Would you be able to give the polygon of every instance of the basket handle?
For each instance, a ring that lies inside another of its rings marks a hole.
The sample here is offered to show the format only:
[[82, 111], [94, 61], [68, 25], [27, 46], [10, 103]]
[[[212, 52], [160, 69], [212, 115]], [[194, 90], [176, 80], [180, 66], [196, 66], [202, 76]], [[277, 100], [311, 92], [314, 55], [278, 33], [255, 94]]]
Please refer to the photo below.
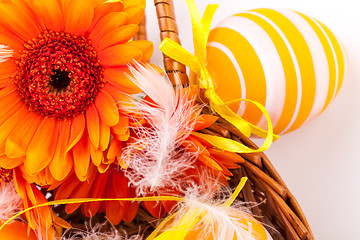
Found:
[[135, 36], [134, 36], [133, 40], [147, 40], [146, 22], [146, 16], [145, 13], [140, 23], [139, 24], [139, 30]]
[[[174, 11], [174, 7], [173, 0], [154, 0], [154, 4], [155, 4], [160, 32], [160, 37], [163, 41], [165, 38], [169, 38], [180, 44], [181, 44], [179, 37], [177, 25]], [[182, 85], [188, 85], [189, 83], [188, 77], [186, 73], [186, 67], [182, 64], [168, 57], [167, 55], [163, 54], [164, 64], [165, 70], [171, 81], [175, 86], [175, 79], [177, 78], [181, 81]]]

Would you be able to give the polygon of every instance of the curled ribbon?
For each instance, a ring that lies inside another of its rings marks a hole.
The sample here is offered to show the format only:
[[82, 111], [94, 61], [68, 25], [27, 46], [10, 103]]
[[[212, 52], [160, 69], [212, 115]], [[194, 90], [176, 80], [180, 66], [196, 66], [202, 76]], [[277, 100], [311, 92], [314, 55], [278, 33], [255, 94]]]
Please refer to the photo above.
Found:
[[[261, 109], [268, 121], [268, 131], [265, 131], [248, 122], [236, 114], [228, 107], [229, 103], [224, 103], [215, 91], [215, 87], [210, 74], [206, 66], [206, 50], [207, 40], [209, 35], [211, 23], [214, 15], [219, 5], [217, 4], [212, 4], [208, 5], [201, 19], [198, 9], [194, 0], [186, 0], [190, 13], [193, 31], [193, 37], [195, 54], [193, 55], [176, 42], [168, 38], [163, 40], [159, 47], [162, 52], [171, 58], [187, 66], [197, 75], [199, 87], [204, 90], [205, 97], [209, 100], [210, 106], [216, 113], [233, 125], [248, 137], [253, 134], [266, 139], [264, 143], [257, 152], [265, 150], [270, 147], [272, 141], [278, 139], [278, 135], [274, 135], [272, 126], [269, 115], [262, 105], [253, 101], [240, 99], [231, 102], [244, 101], [248, 101], [253, 103]], [[255, 152], [254, 150], [249, 152]]]

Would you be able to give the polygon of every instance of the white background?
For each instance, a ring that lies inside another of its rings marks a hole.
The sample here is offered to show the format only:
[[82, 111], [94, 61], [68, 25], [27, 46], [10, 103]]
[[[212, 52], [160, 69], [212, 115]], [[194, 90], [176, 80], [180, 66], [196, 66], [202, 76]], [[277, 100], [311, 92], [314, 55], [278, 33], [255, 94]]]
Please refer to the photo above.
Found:
[[[222, 0], [213, 22], [215, 24], [228, 16], [249, 9], [263, 7], [293, 9], [316, 18], [326, 25], [341, 38], [348, 52], [349, 68], [348, 74], [336, 99], [323, 114], [308, 124], [293, 132], [283, 136], [266, 151], [268, 156], [300, 204], [314, 233], [316, 239], [323, 240], [345, 240], [360, 239], [360, 206], [359, 202], [360, 194], [360, 82], [360, 14], [355, 0], [238, 0]], [[190, 17], [184, 0], [174, 0], [179, 30], [183, 46], [193, 52]], [[152, 0], [147, 0], [148, 38], [155, 44], [155, 51], [152, 61], [157, 64], [162, 64], [161, 54], [157, 47], [160, 43], [155, 12]], [[214, 1], [197, 0], [200, 12], [203, 12], [207, 3], [214, 3]]]

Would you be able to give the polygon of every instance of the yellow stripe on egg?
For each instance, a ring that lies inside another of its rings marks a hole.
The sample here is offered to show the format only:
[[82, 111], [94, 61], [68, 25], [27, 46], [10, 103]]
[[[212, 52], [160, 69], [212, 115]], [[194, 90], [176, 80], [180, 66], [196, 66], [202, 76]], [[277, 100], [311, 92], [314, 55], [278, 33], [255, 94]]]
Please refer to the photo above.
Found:
[[331, 41], [325, 31], [317, 21], [301, 13], [297, 13], [300, 15], [308, 22], [316, 33], [322, 44], [323, 49], [326, 55], [327, 62], [328, 64], [329, 76], [328, 81], [329, 85], [328, 89], [327, 96], [325, 103], [319, 113], [324, 109], [326, 108], [333, 98], [336, 86], [338, 85], [338, 71], [339, 73], [338, 66], [335, 56], [335, 51], [331, 44]]
[[[259, 85], [250, 85], [245, 81], [245, 86], [246, 93], [245, 98], [252, 99], [257, 97], [257, 101], [264, 105], [266, 97], [266, 91], [265, 76], [262, 69], [262, 65], [255, 51], [245, 37], [234, 31], [228, 28], [219, 27], [210, 33], [210, 39], [213, 35], [222, 36], [228, 36], [220, 43], [230, 50], [235, 48], [239, 50], [231, 52], [239, 65], [244, 79], [250, 79], [255, 78]], [[217, 87], [217, 92], [224, 102], [237, 98], [229, 98], [228, 95], [236, 91], [239, 93], [238, 89], [233, 87], [237, 86], [234, 76], [237, 72], [227, 72], [220, 69], [216, 71], [217, 75], [215, 79]], [[254, 105], [250, 104], [246, 106], [246, 110], [244, 113], [248, 120], [256, 122], [261, 118], [261, 114]], [[215, 57], [213, 65], [208, 62], [209, 67], [212, 72], [222, 60], [219, 55]], [[212, 55], [212, 49], [215, 46], [209, 41], [210, 48], [208, 50], [208, 55]], [[229, 75], [232, 78], [228, 81], [223, 81], [223, 79], [227, 79]], [[224, 48], [217, 48], [218, 50], [222, 50], [224, 53]], [[235, 110], [235, 112], [242, 111], [240, 110]], [[251, 64], [251, 68], [247, 67]], [[243, 57], [245, 54], [246, 58]], [[255, 114], [248, 114], [253, 113]]]
[[339, 72], [338, 73], [338, 81], [336, 86], [336, 90], [334, 93], [332, 100], [333, 100], [340, 89], [341, 86], [344, 78], [345, 70], [345, 61], [343, 53], [345, 51], [342, 49], [342, 45], [341, 47], [340, 42], [330, 30], [328, 27], [321, 23], [322, 22], [317, 21], [325, 31], [329, 38], [331, 42], [335, 52], [338, 65]]
[[[255, 11], [271, 19], [282, 31], [286, 37], [294, 51], [300, 70], [301, 79], [298, 79], [298, 99], [300, 99], [300, 106], [296, 106], [295, 111], [291, 120], [287, 127], [279, 133], [284, 133], [292, 130], [300, 126], [306, 119], [310, 112], [312, 108], [315, 97], [315, 73], [314, 69], [313, 62], [310, 50], [304, 38], [300, 32], [293, 23], [286, 17], [282, 14], [274, 10], [268, 9], [259, 9]], [[293, 93], [287, 91], [287, 94], [295, 94]], [[302, 80], [306, 78], [306, 81]]]
[[[344, 74], [344, 58], [341, 46], [336, 38], [325, 25], [303, 14], [290, 10], [256, 9], [238, 14], [224, 20], [210, 33], [208, 48], [208, 67], [216, 73], [217, 92], [224, 101], [240, 98], [246, 98], [258, 101], [265, 105], [273, 122], [275, 133], [282, 134], [293, 130], [320, 114], [333, 99], [340, 88]], [[263, 128], [266, 126], [266, 121], [259, 111], [249, 105], [243, 112], [243, 104], [238, 104], [231, 108], [249, 121]], [[236, 67], [229, 67], [219, 63], [226, 58], [226, 62]], [[222, 72], [222, 68], [227, 70]]]
[[[297, 97], [298, 91], [298, 79], [301, 79], [300, 71], [295, 54], [288, 40], [284, 34], [278, 26], [268, 18], [265, 16], [255, 12], [246, 12], [241, 14], [241, 15], [250, 19], [258, 24], [265, 30], [272, 40], [274, 44], [281, 59], [281, 62], [286, 80], [285, 85], [285, 90], [287, 93], [283, 104], [278, 104], [279, 106], [283, 105], [283, 109], [274, 110], [280, 112], [281, 116], [277, 121], [274, 121], [274, 114], [272, 111], [270, 117], [271, 117], [275, 132], [280, 132], [287, 127], [290, 122], [295, 111], [296, 107], [300, 108], [300, 98]], [[257, 123], [257, 125], [263, 128], [266, 126], [264, 122], [260, 123]], [[288, 94], [289, 91], [293, 94]], [[269, 110], [268, 106], [265, 106]]]

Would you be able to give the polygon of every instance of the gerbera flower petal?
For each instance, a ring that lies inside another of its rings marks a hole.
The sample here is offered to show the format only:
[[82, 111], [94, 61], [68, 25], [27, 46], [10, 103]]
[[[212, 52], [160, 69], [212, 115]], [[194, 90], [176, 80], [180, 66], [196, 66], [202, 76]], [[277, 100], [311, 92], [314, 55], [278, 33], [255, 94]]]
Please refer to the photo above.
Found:
[[[40, 186], [48, 186], [53, 184], [59, 181], [58, 179], [64, 180], [66, 177], [71, 171], [73, 167], [74, 163], [72, 155], [70, 152], [66, 153], [62, 160], [64, 161], [62, 162], [57, 164], [58, 166], [62, 166], [62, 169], [55, 169], [51, 161], [49, 164], [42, 172], [36, 175], [34, 176], [42, 180], [34, 180], [34, 182]], [[52, 169], [49, 168], [52, 167]]]
[[161, 218], [161, 217], [165, 216], [166, 212], [163, 206], [157, 202], [144, 202], [142, 203], [149, 213], [153, 216], [157, 218]]
[[23, 41], [15, 35], [9, 31], [5, 29], [0, 25], [0, 43], [7, 45], [11, 47], [11, 49], [21, 49], [23, 46]]
[[106, 164], [102, 163], [98, 166], [98, 169], [99, 173], [103, 174], [104, 173], [108, 171], [111, 165], [110, 164]]
[[65, 21], [65, 32], [75, 35], [82, 35], [89, 30], [93, 20], [94, 14], [94, 6], [91, 1], [87, 0], [72, 0], [70, 1], [66, 1], [67, 3], [63, 4], [63, 9]]
[[[126, 207], [123, 206], [127, 203], [123, 203], [118, 201], [107, 201], [106, 203], [105, 201], [106, 215], [110, 222], [114, 225], [116, 225], [120, 223], [125, 212]], [[117, 197], [115, 191], [113, 187], [108, 186], [106, 192], [106, 196], [109, 198], [115, 198]], [[113, 184], [108, 184], [111, 185]]]
[[71, 122], [69, 121], [61, 121], [63, 122], [59, 122], [58, 135], [58, 140], [56, 145], [56, 149], [52, 160], [49, 165], [49, 169], [51, 173], [51, 174], [57, 181], [61, 181], [68, 175], [71, 170], [73, 166], [73, 160], [72, 156], [69, 152], [65, 153], [68, 142], [70, 136], [70, 132]]
[[[83, 196], [87, 196], [90, 191], [92, 186], [95, 179], [94, 176], [93, 178], [89, 178], [87, 182], [80, 187], [75, 189], [74, 190], [69, 198], [79, 198]], [[65, 207], [65, 211], [69, 214], [73, 212], [79, 207], [80, 207], [81, 203], [77, 203], [75, 204], [67, 204]]]
[[124, 43], [128, 42], [138, 31], [139, 29], [138, 25], [134, 24], [131, 24], [116, 28], [104, 35], [100, 42], [99, 41], [98, 50], [100, 51], [115, 44]]
[[113, 139], [110, 144], [109, 149], [107, 154], [107, 158], [110, 159], [114, 159], [118, 156], [120, 151], [122, 147], [122, 142], [116, 139]]
[[121, 136], [127, 134], [127, 133], [129, 126], [129, 118], [126, 116], [120, 116], [119, 121], [116, 125], [111, 128], [113, 134]]
[[28, 146], [36, 131], [40, 125], [42, 121], [41, 116], [32, 112], [28, 112], [18, 124], [16, 130], [11, 132], [8, 137], [5, 146], [5, 151], [6, 155], [10, 158], [16, 158], [21, 156], [25, 156]]
[[[162, 203], [162, 204], [166, 212], [170, 213], [170, 212], [174, 211], [174, 207], [178, 204], [177, 203], [176, 201], [165, 201], [163, 202]], [[181, 196], [181, 193], [176, 193], [178, 194], [173, 194], [176, 196]]]
[[208, 127], [210, 126], [217, 121], [218, 117], [211, 115], [204, 114], [197, 117], [195, 125], [193, 131], [197, 131]]
[[239, 166], [235, 164], [237, 163], [243, 163], [244, 161], [244, 159], [239, 155], [235, 153], [225, 151], [216, 149], [208, 149], [208, 150], [211, 155], [211, 156], [215, 158], [217, 162], [221, 162], [222, 164], [231, 169], [230, 166], [234, 166], [235, 165], [238, 167]]
[[115, 100], [111, 97], [111, 95], [104, 91], [100, 90], [99, 94], [95, 100], [95, 105], [101, 119], [105, 124], [109, 126], [113, 126], [117, 124], [119, 120], [119, 115]]
[[[55, 200], [65, 199], [69, 199], [78, 197], [82, 197], [87, 196], [91, 187], [94, 182], [97, 173], [95, 169], [90, 167], [89, 172], [89, 180], [84, 182], [78, 181], [80, 180], [75, 177], [77, 176], [71, 175], [57, 190], [55, 196]], [[65, 206], [65, 209], [68, 214], [76, 210], [80, 205], [81, 204], [69, 204]], [[70, 186], [68, 185], [73, 185], [76, 187]]]
[[[111, 67], [113, 68], [108, 68], [104, 70], [104, 78], [107, 82], [111, 84], [110, 88], [111, 88], [115, 87], [123, 92], [129, 93], [132, 94], [140, 93], [141, 89], [137, 87], [134, 83], [130, 81], [128, 77], [130, 73], [127, 67]], [[103, 87], [107, 87], [107, 84], [106, 86]]]
[[25, 42], [37, 36], [41, 33], [31, 17], [24, 12], [24, 8], [21, 8], [20, 4], [16, 6], [12, 4], [6, 4], [0, 3], [0, 26], [2, 26], [14, 34]]
[[92, 162], [95, 166], [99, 167], [103, 160], [104, 156], [103, 157], [103, 152], [100, 150], [95, 149], [92, 145], [91, 147], [90, 154]]
[[68, 152], [75, 144], [77, 144], [83, 135], [85, 128], [85, 119], [84, 115], [80, 114], [79, 115], [73, 118], [72, 120], [71, 127], [71, 131], [69, 143], [67, 149]]
[[141, 21], [144, 15], [144, 11], [146, 3], [146, 1], [144, 0], [127, 0], [123, 1], [124, 5], [124, 9], [123, 11], [127, 13], [129, 17], [128, 23], [131, 24], [139, 24]]
[[87, 178], [88, 171], [90, 163], [90, 144], [89, 139], [83, 136], [80, 140], [74, 147], [72, 150], [74, 159], [74, 169], [76, 174], [80, 181], [85, 181]]
[[21, 120], [28, 111], [27, 112], [27, 107], [23, 105], [18, 111], [17, 111], [9, 118], [3, 123], [0, 126], [0, 146], [5, 146], [6, 141], [7, 137], [14, 128]]
[[94, 46], [98, 46], [105, 34], [117, 28], [122, 26], [126, 23], [127, 19], [127, 14], [123, 12], [111, 12], [99, 20], [92, 30], [89, 36], [90, 40], [91, 38], [94, 45]]
[[124, 8], [127, 8], [137, 6], [140, 8], [145, 8], [146, 4], [146, 0], [120, 0], [123, 2], [124, 6]]
[[11, 78], [4, 78], [0, 79], [0, 88], [2, 88], [10, 85], [11, 83], [12, 85], [12, 81], [13, 79]]
[[[15, 92], [11, 89], [11, 85], [7, 87], [2, 91], [0, 89], [0, 110], [1, 108], [0, 115], [0, 124], [4, 122], [9, 116], [11, 116], [15, 109], [19, 109], [20, 107], [18, 103], [20, 102], [20, 99], [17, 92]], [[11, 91], [9, 92], [5, 91], [7, 90]], [[22, 102], [21, 105], [23, 105]]]
[[[44, 221], [46, 222], [46, 226], [49, 228], [51, 227], [52, 223], [52, 219], [53, 219], [51, 210], [49, 206], [46, 207], [38, 208], [39, 214], [39, 220]], [[33, 184], [31, 186], [32, 191], [35, 196], [35, 197], [37, 204], [39, 204], [46, 203], [47, 201], [45, 197], [37, 187]]]
[[42, 122], [37, 130], [34, 135], [28, 147], [25, 164], [25, 168], [31, 173], [34, 174], [39, 172], [43, 169], [49, 164], [53, 157], [56, 146], [56, 142], [57, 138], [56, 134], [52, 134], [55, 132], [57, 133], [57, 127], [56, 120], [51, 118], [44, 118]]
[[4, 62], [0, 63], [0, 78], [9, 78], [13, 75], [17, 68], [17, 66], [14, 60], [12, 59], [11, 59]]
[[[102, 198], [104, 195], [105, 190], [108, 179], [109, 172], [106, 172], [102, 174], [98, 174], [95, 181], [94, 182], [94, 186], [93, 184], [92, 189], [90, 197], [93, 198]], [[84, 212], [86, 216], [90, 217], [95, 215], [99, 210], [101, 204], [104, 204], [100, 202], [91, 202], [89, 203], [85, 203], [84, 206]]]
[[125, 66], [125, 65], [134, 60], [140, 61], [143, 57], [143, 53], [140, 49], [133, 46], [129, 43], [125, 44], [119, 44], [112, 46], [109, 47], [99, 52], [99, 59], [102, 66], [107, 67]]
[[210, 168], [216, 171], [222, 171], [221, 165], [220, 167], [219, 164], [210, 157], [205, 155], [200, 154], [198, 157], [198, 160]]
[[2, 155], [1, 157], [0, 155], [0, 166], [5, 169], [13, 169], [19, 166], [23, 163], [25, 159], [24, 157], [16, 158], [9, 159], [6, 155]]
[[[65, 199], [69, 198], [69, 197], [74, 190], [75, 189], [79, 188], [82, 182], [81, 182], [77, 179], [76, 175], [70, 175], [59, 187], [56, 191], [55, 196], [55, 200]], [[51, 189], [54, 189], [55, 186], [52, 186]]]
[[[138, 211], [139, 205], [139, 203], [137, 202], [129, 202], [127, 209], [123, 217], [123, 220], [126, 222], [131, 222], [135, 217]], [[135, 189], [134, 188], [130, 188], [130, 196], [128, 197], [136, 197]]]
[[100, 136], [99, 149], [97, 150], [103, 151], [108, 148], [110, 141], [110, 127], [105, 124], [106, 123], [100, 122], [100, 132], [101, 132]]
[[138, 41], [133, 41], [128, 43], [129, 46], [132, 46], [141, 50], [143, 54], [141, 61], [145, 61], [145, 62], [149, 61], [152, 55], [154, 50], [154, 46], [152, 42], [145, 40], [136, 40]]
[[51, 29], [58, 32], [64, 31], [65, 27], [64, 20], [60, 4], [57, 0], [33, 0], [34, 11], [43, 24], [44, 24], [46, 29]]
[[[114, 187], [110, 188], [114, 191], [113, 196], [119, 198], [127, 198], [130, 196], [130, 192], [127, 178], [126, 178], [122, 172], [114, 171], [113, 171], [111, 175], [112, 179], [111, 181], [114, 186]], [[117, 224], [121, 221], [127, 210], [127, 208], [129, 204], [128, 202], [116, 202], [121, 205], [120, 206], [119, 210], [117, 211], [115, 216], [112, 216], [112, 214], [108, 215], [108, 212], [111, 212], [111, 208], [107, 211], [107, 215], [111, 220], [112, 218], [112, 223], [116, 225]]]
[[[43, 195], [37, 187], [32, 184], [28, 183], [23, 176], [19, 168], [15, 168], [14, 171], [14, 181], [16, 189], [18, 193], [23, 200], [24, 209], [25, 208], [31, 207], [35, 205], [47, 202], [46, 198]], [[49, 206], [46, 207], [38, 208], [25, 213], [25, 215], [28, 221], [29, 225], [32, 229], [40, 228], [41, 233], [45, 235], [49, 234], [50, 238], [48, 239], [52, 239], [49, 231], [51, 227], [52, 223], [52, 212]]]
[[193, 138], [189, 137], [188, 136], [187, 140], [186, 140], [181, 144], [187, 151], [195, 153], [199, 152], [200, 153], [203, 155], [211, 156], [210, 155], [210, 154], [206, 148], [199, 142]]
[[96, 6], [94, 10], [94, 17], [91, 28], [92, 30], [102, 18], [108, 14], [115, 12], [120, 12], [123, 10], [124, 6], [124, 5], [121, 0], [116, 2], [104, 2]]
[[88, 108], [86, 112], [86, 121], [87, 129], [89, 136], [91, 142], [95, 148], [96, 149], [98, 148], [99, 144], [100, 133], [99, 130], [99, 116], [94, 104], [91, 104]]
[[[15, 93], [15, 95], [17, 90], [16, 86], [12, 85], [10, 85], [4, 88], [0, 89], [0, 98], [4, 97], [10, 94]], [[14, 97], [20, 98], [19, 97], [18, 93], [17, 96]]]

